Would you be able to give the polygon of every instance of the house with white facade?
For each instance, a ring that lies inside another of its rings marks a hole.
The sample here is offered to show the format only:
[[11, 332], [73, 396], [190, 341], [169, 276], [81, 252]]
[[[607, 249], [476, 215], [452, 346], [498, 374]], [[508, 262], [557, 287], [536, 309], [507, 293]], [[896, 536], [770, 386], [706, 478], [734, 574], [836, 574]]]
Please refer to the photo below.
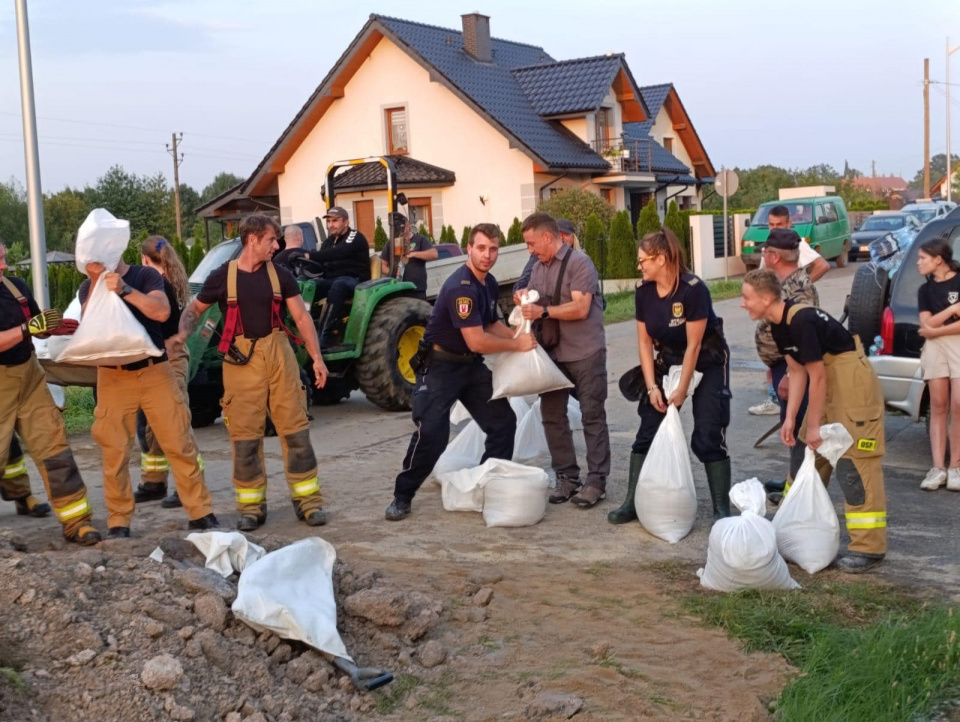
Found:
[[[534, 212], [539, 201], [564, 188], [579, 188], [599, 194], [618, 209], [629, 208], [635, 220], [641, 206], [655, 196], [662, 213], [671, 197], [683, 208], [699, 208], [704, 185], [713, 183], [714, 169], [672, 84], [639, 87], [622, 53], [557, 61], [540, 47], [491, 37], [489, 17], [476, 13], [462, 16], [462, 29], [455, 30], [373, 14], [246, 182], [197, 210], [210, 220], [256, 209], [278, 215], [282, 223], [311, 220], [324, 214], [324, 174], [333, 161], [387, 154], [395, 161], [399, 186], [409, 201], [406, 213], [437, 236], [443, 224], [459, 228], [491, 221], [505, 229], [513, 220]], [[381, 167], [365, 166], [346, 170], [337, 177], [337, 202], [351, 213], [352, 224], [372, 240], [375, 219], [387, 215], [385, 174]]]

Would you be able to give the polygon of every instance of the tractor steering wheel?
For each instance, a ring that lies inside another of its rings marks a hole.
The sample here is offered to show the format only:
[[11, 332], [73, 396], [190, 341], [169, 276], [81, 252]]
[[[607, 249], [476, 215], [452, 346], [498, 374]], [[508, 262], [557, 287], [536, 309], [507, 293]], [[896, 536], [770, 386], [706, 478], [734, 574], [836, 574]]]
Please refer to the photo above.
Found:
[[288, 262], [293, 269], [296, 276], [311, 279], [320, 278], [323, 274], [323, 266], [319, 262], [312, 260], [305, 252], [301, 255], [296, 255], [290, 258]]

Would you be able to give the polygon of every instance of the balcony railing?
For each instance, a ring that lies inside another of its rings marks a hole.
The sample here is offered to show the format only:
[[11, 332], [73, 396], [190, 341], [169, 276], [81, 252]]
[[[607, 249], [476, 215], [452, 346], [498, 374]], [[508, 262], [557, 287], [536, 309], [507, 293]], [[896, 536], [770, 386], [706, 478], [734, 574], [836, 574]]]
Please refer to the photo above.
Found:
[[637, 140], [632, 140], [620, 138], [598, 139], [593, 142], [593, 149], [610, 163], [612, 172], [624, 172], [647, 173], [653, 172], [652, 165], [653, 141], [649, 139]]

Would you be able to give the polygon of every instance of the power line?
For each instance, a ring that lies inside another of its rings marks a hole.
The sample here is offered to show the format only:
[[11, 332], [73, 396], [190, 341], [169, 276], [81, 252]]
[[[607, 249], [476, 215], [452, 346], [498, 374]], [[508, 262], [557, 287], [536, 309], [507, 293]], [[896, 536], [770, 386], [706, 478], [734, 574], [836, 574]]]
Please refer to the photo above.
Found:
[[[95, 148], [109, 150], [120, 150], [140, 152], [166, 152], [158, 148], [159, 144], [144, 141], [124, 140], [116, 144], [106, 139], [94, 138], [82, 138], [51, 136], [46, 136], [39, 141], [43, 145], [55, 145], [67, 147], [88, 148]], [[197, 151], [191, 151], [192, 155], [203, 157], [228, 159], [257, 161], [261, 159], [259, 156], [230, 153], [223, 153], [213, 148], [207, 148]], [[22, 142], [22, 135], [18, 134], [11, 135], [0, 135], [0, 140], [15, 142]], [[128, 143], [147, 146], [143, 148], [136, 148], [123, 145]]]

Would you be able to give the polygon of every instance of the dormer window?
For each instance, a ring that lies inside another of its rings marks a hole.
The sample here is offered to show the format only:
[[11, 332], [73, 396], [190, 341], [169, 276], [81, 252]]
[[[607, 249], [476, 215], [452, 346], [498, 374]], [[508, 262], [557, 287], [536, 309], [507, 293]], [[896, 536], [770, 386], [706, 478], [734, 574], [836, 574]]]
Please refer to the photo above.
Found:
[[408, 138], [407, 109], [404, 107], [386, 108], [386, 120], [388, 155], [404, 155], [408, 153]]

